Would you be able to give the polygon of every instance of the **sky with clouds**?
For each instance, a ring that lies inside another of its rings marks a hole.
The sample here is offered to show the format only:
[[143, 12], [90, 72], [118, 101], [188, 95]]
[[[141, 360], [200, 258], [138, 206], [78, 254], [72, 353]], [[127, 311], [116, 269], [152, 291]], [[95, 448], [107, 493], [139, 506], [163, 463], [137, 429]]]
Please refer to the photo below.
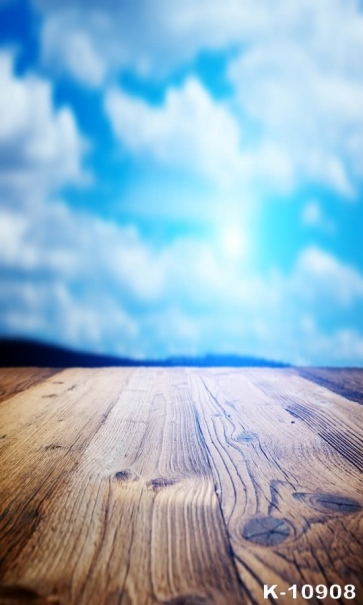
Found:
[[117, 2], [113, 0], [0, 0], [0, 336], [33, 338], [82, 350], [141, 358], [162, 358], [175, 355], [240, 354], [299, 364], [334, 365], [363, 365], [363, 6], [359, 0], [160, 0]]

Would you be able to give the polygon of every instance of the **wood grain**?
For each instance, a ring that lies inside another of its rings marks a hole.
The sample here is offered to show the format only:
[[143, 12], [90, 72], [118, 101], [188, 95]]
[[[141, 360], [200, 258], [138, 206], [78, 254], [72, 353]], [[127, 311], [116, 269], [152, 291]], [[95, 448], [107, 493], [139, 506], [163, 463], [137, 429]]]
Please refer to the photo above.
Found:
[[129, 372], [124, 370], [119, 374], [110, 370], [106, 378], [103, 371], [87, 370], [80, 373], [75, 370], [66, 370], [32, 389], [5, 401], [0, 408], [0, 426], [6, 426], [5, 437], [0, 443], [1, 466], [0, 471], [0, 499], [2, 510], [0, 516], [1, 549], [0, 568], [3, 574], [14, 561], [34, 532], [51, 502], [57, 499], [58, 491], [64, 488], [69, 475], [77, 466], [83, 449], [91, 440], [108, 415]]
[[[303, 419], [291, 415], [286, 407], [293, 405], [296, 383], [291, 387], [291, 375], [284, 371], [272, 370], [209, 370], [194, 373], [192, 377], [194, 395], [220, 495], [221, 507], [242, 582], [247, 586], [256, 603], [263, 603], [263, 584], [278, 584], [280, 590], [288, 595], [288, 587], [292, 584], [313, 584], [354, 583], [357, 588], [357, 603], [363, 602], [363, 532], [363, 478], [357, 467], [321, 438], [313, 421], [307, 426]], [[291, 596], [279, 596], [279, 603], [291, 603]], [[311, 391], [308, 397], [312, 410], [313, 404]], [[295, 603], [305, 603], [304, 599], [298, 598]], [[332, 599], [325, 599], [323, 603], [333, 603]], [[321, 405], [317, 396], [317, 409]], [[299, 397], [304, 396], [300, 387]]]
[[0, 402], [5, 400], [17, 393], [25, 390], [41, 382], [47, 378], [56, 374], [58, 370], [49, 368], [37, 368], [28, 367], [24, 368], [0, 368]]
[[296, 372], [302, 376], [317, 383], [318, 384], [327, 388], [334, 392], [339, 394], [346, 398], [363, 405], [363, 374], [362, 370], [355, 368], [323, 368], [303, 367], [296, 369]]
[[[16, 370], [7, 373], [7, 397], [0, 405], [0, 490], [0, 604], [117, 605], [220, 605], [277, 603], [363, 603], [363, 408], [354, 402], [287, 369], [104, 368], [100, 369], [70, 369], [44, 375]], [[357, 599], [291, 599], [288, 589], [293, 583], [300, 589], [305, 584], [355, 584]], [[279, 599], [264, 599], [263, 584], [278, 584]]]
[[[72, 421], [73, 426], [84, 424], [81, 440], [69, 436], [66, 446], [52, 423], [52, 439], [37, 437], [37, 445], [52, 442], [51, 454], [59, 459], [52, 474], [55, 480], [61, 476], [55, 486], [49, 477], [41, 496], [33, 495], [32, 511], [36, 511], [34, 523], [27, 519], [29, 493], [18, 492], [13, 480], [8, 491], [11, 497], [3, 522], [10, 518], [10, 531], [5, 535], [6, 557], [2, 564], [4, 586], [24, 587], [57, 602], [93, 605], [123, 603], [243, 603], [243, 593], [229, 548], [210, 469], [183, 374], [157, 370], [138, 370], [122, 390], [103, 422], [96, 424], [109, 397], [100, 400], [94, 370], [81, 383], [84, 389], [93, 387], [73, 402]], [[89, 415], [90, 396], [97, 391], [96, 413], [85, 425], [85, 414]], [[17, 444], [28, 441], [29, 424], [25, 424]], [[29, 491], [46, 480], [41, 470], [35, 482], [30, 482]], [[43, 414], [41, 426], [46, 433], [51, 421], [42, 409]], [[114, 383], [115, 379], [104, 371], [100, 384]], [[58, 403], [60, 416], [69, 402], [67, 397]], [[22, 467], [19, 471], [23, 477], [36, 470]], [[75, 371], [72, 380], [83, 377], [85, 373]], [[17, 517], [14, 524], [14, 511], [20, 509]], [[16, 448], [7, 454], [13, 458]]]
[[283, 385], [276, 372], [267, 371], [259, 374], [258, 383], [260, 388], [282, 405], [293, 416], [302, 420], [330, 445], [356, 466], [358, 470], [363, 471], [362, 445], [363, 441], [363, 409], [343, 397], [338, 395], [323, 387], [317, 387], [308, 380], [292, 374]]

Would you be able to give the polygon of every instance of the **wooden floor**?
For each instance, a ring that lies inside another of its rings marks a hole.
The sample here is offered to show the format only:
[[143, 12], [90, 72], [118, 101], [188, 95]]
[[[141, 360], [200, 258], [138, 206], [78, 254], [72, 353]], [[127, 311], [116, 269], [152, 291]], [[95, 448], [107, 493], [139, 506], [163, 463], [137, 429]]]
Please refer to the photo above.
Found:
[[[49, 370], [28, 368], [0, 370], [0, 605], [24, 604], [93, 605], [140, 605], [158, 603], [166, 605], [336, 603], [363, 603], [363, 370], [265, 369], [122, 368]], [[301, 594], [303, 585], [335, 587], [330, 598], [305, 600]], [[349, 587], [345, 597], [334, 598], [345, 585], [354, 585], [356, 597]], [[274, 586], [277, 599], [263, 585]]]

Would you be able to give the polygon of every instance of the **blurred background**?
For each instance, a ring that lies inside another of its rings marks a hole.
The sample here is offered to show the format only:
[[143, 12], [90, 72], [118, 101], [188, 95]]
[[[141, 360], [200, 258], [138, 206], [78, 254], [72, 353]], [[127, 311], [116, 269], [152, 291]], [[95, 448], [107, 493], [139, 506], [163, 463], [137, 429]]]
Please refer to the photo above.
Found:
[[242, 355], [300, 364], [331, 365], [363, 365], [363, 10], [361, 0], [211, 0], [102, 0], [0, 0], [0, 338], [27, 338], [79, 350], [139, 359], [163, 359], [171, 356]]

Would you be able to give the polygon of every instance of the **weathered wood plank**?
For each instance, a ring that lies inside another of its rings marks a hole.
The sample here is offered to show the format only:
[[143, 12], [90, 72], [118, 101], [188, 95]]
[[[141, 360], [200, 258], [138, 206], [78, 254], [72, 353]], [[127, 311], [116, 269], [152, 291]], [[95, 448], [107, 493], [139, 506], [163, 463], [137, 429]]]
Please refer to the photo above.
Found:
[[345, 398], [323, 387], [319, 386], [293, 373], [284, 380], [280, 378], [284, 375], [276, 371], [266, 370], [258, 373], [254, 372], [255, 382], [266, 394], [280, 404], [294, 417], [299, 418], [331, 446], [354, 465], [358, 470], [363, 471], [363, 409]]
[[[230, 557], [229, 546], [214, 487], [214, 481], [199, 429], [184, 370], [158, 370], [153, 372], [152, 412], [138, 457], [133, 461], [132, 470], [145, 480], [147, 488], [140, 502], [140, 510], [135, 528], [135, 540], [130, 556], [129, 578], [125, 585], [126, 594], [121, 602], [143, 603], [142, 597], [145, 593], [154, 594], [154, 598], [144, 602], [199, 604], [206, 603], [214, 604], [245, 603], [246, 599], [239, 583], [233, 561]], [[145, 527], [149, 529], [149, 546], [145, 538]], [[150, 586], [145, 580], [149, 576]]]
[[[44, 599], [38, 602], [74, 605], [100, 605], [166, 603], [170, 604], [229, 604], [250, 602], [239, 580], [232, 557], [215, 490], [213, 477], [200, 432], [184, 371], [140, 369], [131, 376], [127, 388], [118, 376], [121, 370], [89, 372], [79, 371], [74, 375], [64, 373], [67, 389], [76, 377], [82, 378], [82, 397], [74, 397], [76, 388], [58, 395], [52, 418], [44, 409], [44, 399], [49, 393], [49, 385], [40, 385], [33, 401], [35, 415], [29, 416], [22, 397], [13, 403], [9, 433], [16, 428], [15, 414], [24, 416], [16, 442], [8, 452], [7, 469], [12, 468], [12, 461], [20, 467], [17, 478], [8, 480], [5, 473], [2, 479], [9, 501], [3, 521], [7, 522], [2, 583], [10, 595], [25, 589]], [[46, 477], [41, 459], [48, 444], [55, 446], [46, 453], [59, 459], [58, 463], [47, 461], [50, 477]], [[60, 432], [54, 423], [68, 414], [69, 422]], [[20, 460], [22, 443], [29, 449], [30, 462]], [[98, 419], [104, 414], [103, 422], [84, 418], [87, 414]], [[34, 466], [37, 459], [41, 467], [39, 471]], [[114, 402], [114, 391], [121, 392]], [[31, 511], [37, 514], [35, 523]], [[81, 436], [74, 440], [75, 431]]]
[[24, 391], [29, 388], [56, 374], [59, 370], [50, 368], [37, 368], [27, 367], [25, 368], [0, 368], [0, 402], [12, 397], [16, 393]]
[[[217, 485], [224, 519], [227, 526], [240, 577], [257, 603], [263, 603], [263, 584], [277, 584], [279, 592], [285, 592], [287, 596], [279, 595], [279, 603], [307, 603], [301, 596], [292, 602], [288, 589], [292, 584], [305, 585], [355, 584], [357, 596], [355, 600], [340, 599], [342, 603], [363, 603], [363, 477], [358, 468], [320, 436], [321, 428], [297, 416], [292, 416], [286, 406], [294, 404], [294, 393], [297, 388], [299, 401], [307, 398], [310, 409], [323, 407], [328, 423], [342, 418], [346, 422], [341, 429], [349, 443], [356, 443], [350, 432], [353, 415], [348, 414], [348, 421], [343, 417], [352, 404], [336, 395], [323, 393], [330, 401], [321, 405], [321, 392], [314, 397], [313, 392], [295, 380], [291, 387], [291, 372], [278, 370], [224, 370], [189, 371], [192, 389]], [[333, 603], [338, 601], [328, 598], [323, 603]], [[312, 598], [311, 603], [322, 602]], [[330, 403], [333, 410], [328, 413]]]
[[328, 389], [362, 405], [363, 403], [363, 369], [351, 368], [324, 368], [303, 367], [294, 369], [300, 375]]
[[0, 579], [13, 564], [32, 535], [51, 501], [57, 498], [58, 491], [64, 489], [70, 472], [79, 462], [80, 455], [109, 414], [120, 390], [127, 380], [131, 370], [109, 370], [105, 372], [100, 370], [67, 370], [23, 393], [18, 394], [4, 402], [0, 407], [0, 424], [6, 437], [0, 443], [1, 466], [0, 471], [0, 531], [1, 539], [0, 562]]

